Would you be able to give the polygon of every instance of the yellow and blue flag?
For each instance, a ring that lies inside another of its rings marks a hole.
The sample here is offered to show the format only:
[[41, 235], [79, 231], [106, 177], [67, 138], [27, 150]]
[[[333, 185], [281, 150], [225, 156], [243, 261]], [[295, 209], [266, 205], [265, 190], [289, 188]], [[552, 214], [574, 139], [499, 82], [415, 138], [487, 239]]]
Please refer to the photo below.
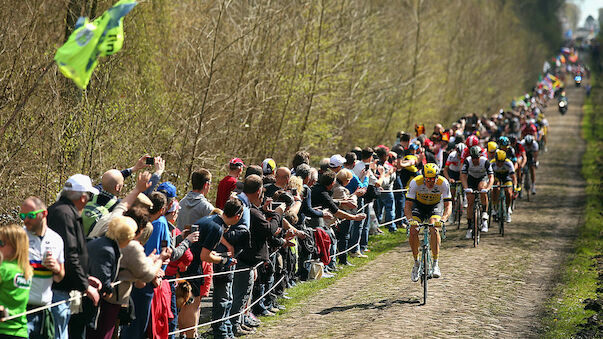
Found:
[[133, 0], [120, 0], [112, 7], [103, 13], [103, 15], [91, 22], [86, 17], [80, 17], [76, 24], [75, 29], [68, 39], [66, 43], [57, 50], [54, 60], [57, 62], [59, 69], [65, 76], [71, 79], [82, 89], [86, 89], [92, 73], [98, 63], [98, 57], [112, 55], [121, 49], [123, 45], [123, 18], [137, 3]]

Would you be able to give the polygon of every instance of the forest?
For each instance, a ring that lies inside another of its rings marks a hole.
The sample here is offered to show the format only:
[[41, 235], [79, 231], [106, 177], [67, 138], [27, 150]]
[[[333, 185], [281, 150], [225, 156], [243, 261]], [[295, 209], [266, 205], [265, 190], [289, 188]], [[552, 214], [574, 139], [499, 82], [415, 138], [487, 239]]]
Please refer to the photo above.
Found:
[[81, 172], [97, 180], [106, 169], [130, 167], [144, 153], [165, 158], [167, 167], [164, 179], [172, 181], [183, 194], [187, 188], [191, 171], [205, 166], [218, 178], [225, 174], [226, 159], [236, 156], [253, 165], [270, 156], [285, 166], [297, 150], [308, 150], [314, 160], [335, 153], [344, 153], [352, 147], [392, 143], [398, 130], [411, 130], [415, 123], [424, 123], [428, 128], [437, 122], [448, 124], [466, 113], [489, 114], [509, 106], [511, 99], [530, 89], [542, 69], [543, 61], [552, 55], [561, 42], [561, 29], [557, 14], [564, 5], [564, 0], [410, 0], [388, 1], [362, 0], [246, 0], [143, 0], [124, 18], [125, 42], [121, 52], [101, 60], [86, 90], [82, 91], [60, 73], [53, 60], [55, 52], [66, 40], [79, 16], [95, 18], [115, 2], [106, 0], [0, 0], [0, 213], [11, 214], [25, 196], [37, 195], [50, 203], [68, 176]]

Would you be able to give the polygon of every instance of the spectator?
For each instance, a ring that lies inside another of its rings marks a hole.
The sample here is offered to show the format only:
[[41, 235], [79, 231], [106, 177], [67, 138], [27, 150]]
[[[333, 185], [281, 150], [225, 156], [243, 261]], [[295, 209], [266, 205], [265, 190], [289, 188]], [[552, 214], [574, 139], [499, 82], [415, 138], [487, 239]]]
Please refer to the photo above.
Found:
[[276, 162], [272, 159], [270, 158], [266, 158], [268, 159], [263, 160], [261, 167], [262, 167], [262, 173], [258, 174], [263, 180], [264, 185], [267, 185], [275, 182], [276, 181], [275, 176], [276, 166]]
[[322, 158], [319, 163], [319, 167], [318, 174], [319, 176], [326, 172], [330, 168], [329, 164], [330, 162], [330, 158]]
[[[163, 193], [157, 192], [152, 192], [150, 199], [153, 205], [150, 211], [150, 219], [152, 222], [153, 229], [150, 237], [144, 246], [146, 256], [156, 253], [165, 253], [162, 248], [161, 243], [163, 240], [167, 243], [164, 247], [168, 249], [168, 259], [171, 255], [170, 243], [171, 238], [164, 214], [166, 209], [167, 199]], [[122, 331], [123, 338], [143, 338], [149, 322], [151, 308], [151, 304], [154, 294], [154, 285], [159, 285], [162, 281], [156, 281], [152, 284], [148, 284], [141, 288], [136, 287], [132, 290], [131, 294], [135, 307], [135, 313], [136, 317], [129, 326], [125, 326]], [[158, 273], [163, 277], [163, 271]], [[166, 269], [164, 264], [162, 270]]]
[[209, 215], [213, 211], [214, 207], [207, 199], [206, 197], [211, 187], [212, 174], [206, 169], [201, 169], [192, 173], [191, 180], [192, 188], [180, 202], [181, 210], [177, 221], [177, 225], [180, 230], [184, 230], [185, 225], [190, 225], [201, 218]]
[[100, 291], [102, 297], [99, 303], [99, 310], [97, 311], [90, 301], [84, 303], [84, 313], [90, 318], [86, 333], [87, 339], [98, 338], [109, 339], [112, 337], [120, 307], [120, 306], [104, 300], [115, 292], [112, 283], [116, 283], [119, 268], [119, 264], [122, 257], [121, 249], [125, 248], [135, 236], [138, 227], [135, 221], [128, 217], [123, 216], [113, 218], [109, 223], [107, 232], [105, 236], [90, 241], [87, 245], [88, 251], [90, 255], [89, 273], [100, 280], [103, 287]]
[[[251, 165], [246, 168], [246, 170], [244, 176], [244, 178], [246, 178], [250, 175], [255, 174], [261, 177], [263, 176], [263, 170], [261, 166], [255, 165]], [[244, 181], [237, 181], [235, 192], [237, 194], [239, 194], [243, 192]], [[274, 164], [274, 167], [276, 167], [276, 164]]]
[[294, 156], [293, 161], [292, 159], [291, 170], [292, 172], [296, 172], [295, 171], [299, 165], [304, 164], [308, 164], [309, 166], [310, 160], [310, 154], [306, 151], [298, 151]]
[[229, 163], [229, 174], [222, 179], [219, 183], [217, 191], [216, 208], [223, 209], [226, 202], [230, 197], [231, 192], [236, 188], [236, 184], [245, 166], [243, 162], [240, 158], [232, 158]]
[[[394, 220], [395, 214], [394, 197], [392, 191], [395, 178], [395, 169], [388, 160], [389, 156], [389, 151], [383, 147], [378, 147], [375, 151], [377, 155], [379, 167], [384, 169], [379, 174], [380, 186], [382, 190], [375, 202], [375, 210], [378, 223], [381, 219], [382, 212], [384, 214], [383, 223], [387, 223]], [[398, 229], [394, 223], [389, 223], [387, 226], [390, 232], [394, 232]]]
[[[354, 213], [357, 207], [357, 194], [350, 194], [350, 191], [345, 187], [349, 184], [353, 177], [353, 173], [347, 169], [342, 169], [337, 174], [334, 187], [333, 188], [333, 199], [341, 202], [346, 201], [353, 203], [353, 207], [345, 209], [347, 212]], [[337, 237], [337, 250], [340, 252], [347, 250], [350, 233], [350, 220], [342, 220], [340, 223], [335, 233]], [[347, 251], [338, 256], [339, 265], [353, 265], [347, 261]]]
[[286, 189], [290, 178], [291, 177], [291, 173], [289, 169], [285, 167], [281, 167], [276, 170], [275, 177], [275, 182], [271, 184], [266, 185], [265, 188], [264, 194], [266, 198], [271, 198], [275, 192], [279, 190]]
[[[248, 229], [244, 227], [236, 227], [243, 214], [243, 203], [238, 199], [230, 199], [225, 205], [224, 211], [221, 217], [224, 222], [224, 237], [227, 242], [233, 246], [235, 252], [228, 255], [228, 249], [225, 245], [221, 243], [217, 245], [216, 250], [222, 257], [228, 257], [226, 262], [213, 263], [214, 268], [214, 272], [223, 272], [232, 271], [237, 263], [236, 259], [229, 258], [235, 256], [249, 245], [250, 235]], [[215, 276], [213, 282], [212, 309], [212, 320], [217, 320], [230, 317], [233, 300], [233, 273]], [[231, 319], [226, 319], [212, 324], [214, 338], [231, 338], [235, 335], [248, 334], [251, 332], [244, 331], [241, 327], [233, 327]]]
[[[69, 299], [69, 293], [73, 290], [86, 294], [96, 306], [99, 300], [98, 288], [102, 288], [97, 278], [88, 278], [88, 256], [82, 222], [81, 214], [92, 194], [99, 194], [98, 190], [93, 187], [89, 177], [81, 174], [75, 174], [67, 180], [60, 194], [59, 200], [48, 208], [47, 223], [50, 228], [61, 236], [64, 242], [65, 276], [60, 282], [53, 283], [53, 303]], [[82, 338], [85, 334], [85, 325], [81, 317], [71, 317], [70, 302], [66, 302], [52, 308], [55, 325], [55, 338]]]
[[[222, 235], [225, 228], [238, 222], [242, 211], [242, 205], [240, 205], [240, 210], [233, 216], [216, 214], [204, 217], [194, 223], [199, 226], [199, 240], [191, 245], [191, 250], [194, 259], [183, 276], [194, 276], [202, 274], [202, 261], [212, 264], [217, 263], [228, 264], [237, 262], [231, 258], [233, 254], [231, 245], [224, 241]], [[183, 306], [179, 315], [178, 322], [179, 329], [193, 328], [184, 332], [187, 338], [197, 338], [197, 330], [196, 326], [198, 322], [200, 312], [201, 288], [204, 278], [188, 280], [193, 289], [194, 301], [190, 304]], [[220, 256], [214, 250], [221, 241], [229, 250], [230, 256]], [[225, 203], [225, 208], [229, 206], [229, 214], [231, 211], [230, 207], [234, 200], [230, 200]]]
[[[48, 228], [47, 217], [48, 212], [44, 203], [37, 197], [32, 196], [24, 200], [20, 207], [20, 217], [24, 222], [29, 240], [29, 262], [34, 271], [30, 293], [27, 309], [48, 305], [52, 302], [52, 283], [61, 281], [65, 275], [64, 260], [64, 246], [63, 239], [55, 232]], [[27, 315], [27, 328], [30, 339], [41, 339], [49, 337], [46, 329], [54, 326], [50, 309]]]
[[[32, 279], [33, 272], [32, 268], [29, 264], [28, 253], [28, 238], [24, 229], [16, 224], [0, 226], [0, 273], [0, 304], [6, 309], [10, 310], [10, 315], [22, 313], [26, 311]], [[0, 337], [11, 338], [28, 338], [28, 334], [27, 317], [24, 315], [14, 319], [0, 322]]]
[[99, 194], [94, 195], [90, 201], [86, 205], [82, 214], [82, 221], [85, 235], [88, 235], [90, 231], [101, 217], [111, 212], [118, 202], [118, 196], [124, 184], [124, 178], [121, 172], [115, 169], [112, 169], [104, 173], [101, 179], [102, 185], [99, 191]]
[[329, 160], [329, 168], [337, 174], [346, 162], [345, 158], [339, 154], [334, 154]]

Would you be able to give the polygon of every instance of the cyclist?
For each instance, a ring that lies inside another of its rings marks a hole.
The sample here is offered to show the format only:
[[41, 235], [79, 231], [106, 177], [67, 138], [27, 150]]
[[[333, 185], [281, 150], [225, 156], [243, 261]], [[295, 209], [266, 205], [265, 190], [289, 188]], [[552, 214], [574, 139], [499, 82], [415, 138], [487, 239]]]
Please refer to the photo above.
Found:
[[527, 159], [527, 163], [529, 174], [531, 178], [531, 193], [536, 195], [535, 186], [535, 171], [538, 167], [538, 154], [539, 148], [538, 144], [532, 135], [527, 135], [521, 143], [524, 148], [526, 152]]
[[452, 206], [450, 190], [448, 181], [442, 176], [438, 175], [439, 169], [437, 165], [433, 163], [427, 163], [423, 169], [423, 175], [416, 176], [410, 183], [406, 198], [405, 209], [405, 215], [410, 221], [410, 231], [409, 242], [415, 262], [411, 274], [411, 281], [416, 282], [419, 278], [419, 269], [420, 263], [418, 259], [419, 249], [418, 222], [427, 220], [436, 227], [430, 228], [430, 245], [433, 256], [433, 278], [439, 278], [441, 274], [438, 264], [438, 259], [441, 239], [440, 241], [439, 229], [451, 214]]
[[487, 158], [487, 154], [486, 150], [479, 146], [479, 139], [476, 135], [471, 135], [466, 139], [465, 143], [467, 147], [464, 149], [461, 155], [461, 163], [464, 163], [465, 159], [470, 156], [469, 151], [471, 147], [478, 146], [480, 149], [481, 155]]
[[[511, 160], [507, 158], [506, 152], [502, 150], [498, 150], [496, 153], [496, 159], [491, 161], [492, 165], [492, 169], [494, 173], [495, 181], [499, 186], [513, 186], [504, 188], [508, 209], [506, 222], [511, 222], [511, 207], [510, 205], [512, 192], [517, 183], [515, 173], [514, 166]], [[492, 195], [493, 216], [496, 216], [498, 210], [493, 206], [497, 206], [499, 195], [499, 187], [494, 187]]]
[[480, 200], [484, 209], [482, 216], [482, 223], [481, 232], [488, 232], [488, 212], [487, 214], [488, 198], [487, 193], [493, 184], [494, 178], [491, 164], [487, 159], [481, 155], [482, 151], [479, 146], [473, 146], [470, 150], [470, 156], [463, 163], [461, 170], [461, 181], [467, 195], [468, 205], [467, 213], [468, 227], [466, 238], [472, 238], [473, 222], [480, 222], [473, 220], [473, 215], [472, 211], [475, 196], [471, 192], [480, 190]]
[[498, 149], [498, 145], [495, 141], [491, 141], [487, 143], [487, 157], [489, 161], [490, 161], [494, 160], [496, 156], [496, 152]]
[[[464, 143], [458, 143], [453, 151], [449, 155], [445, 164], [443, 171], [445, 178], [449, 181], [452, 197], [455, 197], [456, 191], [456, 185], [451, 185], [456, 182], [460, 182], [461, 159], [461, 155], [467, 147]], [[465, 201], [466, 204], [466, 198]]]

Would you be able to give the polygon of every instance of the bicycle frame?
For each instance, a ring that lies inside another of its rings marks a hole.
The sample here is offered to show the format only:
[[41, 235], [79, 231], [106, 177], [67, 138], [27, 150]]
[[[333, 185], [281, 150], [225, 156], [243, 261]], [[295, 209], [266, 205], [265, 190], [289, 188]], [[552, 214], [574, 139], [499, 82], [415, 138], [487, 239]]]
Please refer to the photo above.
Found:
[[457, 224], [457, 229], [460, 229], [461, 220], [463, 208], [462, 199], [463, 201], [463, 191], [462, 182], [458, 181], [452, 184], [455, 189], [455, 193], [453, 197], [454, 198], [453, 203], [453, 209], [452, 207], [454, 218], [452, 221]]
[[506, 220], [508, 211], [507, 212], [505, 188], [513, 187], [513, 185], [493, 185], [493, 188], [499, 188], [499, 200], [497, 205], [498, 209], [498, 214], [499, 232], [503, 238], [504, 236], [504, 224]]
[[[472, 235], [474, 246], [476, 248], [479, 243], [480, 238], [481, 222], [481, 216], [483, 208], [480, 197], [480, 190], [475, 190], [469, 194], [474, 194], [473, 210], [472, 212], [474, 217], [473, 220], [473, 230]], [[488, 190], [488, 195], [490, 192]], [[489, 199], [490, 204], [491, 199]]]
[[[423, 233], [423, 238], [420, 243], [421, 256], [419, 272], [420, 272], [420, 278], [423, 285], [423, 305], [425, 305], [427, 300], [428, 280], [432, 278], [433, 268], [433, 262], [430, 245], [430, 228], [435, 227], [431, 224], [427, 223], [421, 223], [417, 228], [418, 234]], [[446, 229], [444, 224], [442, 227], [441, 240], [445, 239]]]

